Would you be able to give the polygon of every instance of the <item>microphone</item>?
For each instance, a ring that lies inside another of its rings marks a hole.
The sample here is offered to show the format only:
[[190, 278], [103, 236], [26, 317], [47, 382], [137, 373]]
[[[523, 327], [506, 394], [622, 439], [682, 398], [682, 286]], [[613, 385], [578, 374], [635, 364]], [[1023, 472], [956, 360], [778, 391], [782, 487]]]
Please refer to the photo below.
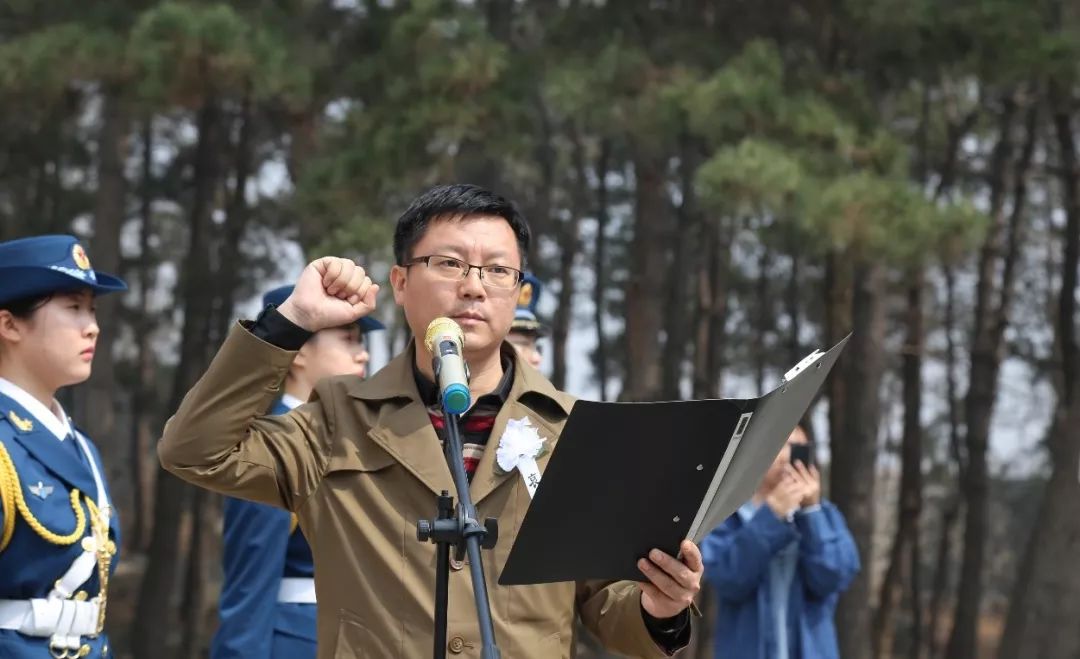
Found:
[[464, 336], [460, 327], [453, 319], [440, 317], [433, 320], [428, 326], [425, 337], [425, 345], [433, 356], [433, 368], [441, 396], [444, 409], [451, 414], [461, 414], [468, 410], [471, 400], [471, 395], [468, 386], [468, 369], [463, 357]]

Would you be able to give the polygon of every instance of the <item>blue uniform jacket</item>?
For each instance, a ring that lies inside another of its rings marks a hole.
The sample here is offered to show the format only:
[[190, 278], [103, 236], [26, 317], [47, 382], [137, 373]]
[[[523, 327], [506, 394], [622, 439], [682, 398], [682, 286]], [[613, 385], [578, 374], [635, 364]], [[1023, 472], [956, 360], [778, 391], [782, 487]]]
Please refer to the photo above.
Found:
[[[316, 604], [277, 603], [279, 586], [283, 577], [313, 577], [314, 569], [311, 549], [299, 528], [292, 529], [292, 516], [286, 511], [263, 504], [226, 497], [224, 516], [224, 578], [219, 609], [220, 624], [212, 642], [211, 659], [231, 659], [245, 657], [260, 657], [278, 659], [313, 659], [316, 655]], [[290, 409], [279, 400], [272, 409], [270, 414], [284, 414]]]
[[[46, 426], [12, 398], [0, 393], [0, 442], [14, 466], [18, 481], [18, 488], [30, 513], [47, 531], [60, 536], [72, 534], [78, 525], [70, 497], [73, 488], [97, 502], [97, 490], [92, 471], [85, 455], [73, 437], [60, 441]], [[81, 539], [91, 535], [89, 512], [84, 497], [79, 496], [79, 505], [87, 519], [85, 531], [79, 536], [58, 544], [47, 540], [30, 526], [13, 502], [0, 505], [0, 530], [14, 518], [13, 533], [7, 546], [0, 553], [0, 600], [23, 600], [47, 597], [53, 586], [82, 552]], [[7, 659], [49, 659], [49, 638], [27, 636], [16, 631], [0, 629], [0, 657]], [[106, 634], [93, 638], [82, 636], [82, 643], [89, 645], [89, 658], [111, 656]], [[96, 568], [80, 589], [90, 599], [98, 595], [100, 588], [98, 572]], [[117, 510], [113, 509], [108, 533], [118, 549], [120, 544]], [[4, 469], [4, 461], [0, 459], [0, 489], [12, 492], [11, 474]], [[104, 481], [105, 471], [96, 448], [85, 434], [81, 433], [85, 438]], [[119, 559], [119, 551], [111, 557], [110, 573], [114, 572]]]

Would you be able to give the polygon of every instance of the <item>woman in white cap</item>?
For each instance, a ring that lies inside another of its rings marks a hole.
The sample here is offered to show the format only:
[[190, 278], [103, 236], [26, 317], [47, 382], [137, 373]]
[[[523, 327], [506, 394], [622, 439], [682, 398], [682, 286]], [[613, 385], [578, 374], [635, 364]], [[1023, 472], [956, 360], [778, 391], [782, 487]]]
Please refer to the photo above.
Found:
[[100, 456], [90, 439], [77, 430], [54, 396], [58, 389], [88, 380], [99, 333], [94, 302], [96, 295], [127, 289], [122, 279], [93, 270], [85, 251], [74, 236], [57, 235], [32, 237], [0, 243], [0, 656], [9, 659], [37, 659], [111, 656], [104, 628], [109, 577], [116, 566], [119, 524], [111, 506]]

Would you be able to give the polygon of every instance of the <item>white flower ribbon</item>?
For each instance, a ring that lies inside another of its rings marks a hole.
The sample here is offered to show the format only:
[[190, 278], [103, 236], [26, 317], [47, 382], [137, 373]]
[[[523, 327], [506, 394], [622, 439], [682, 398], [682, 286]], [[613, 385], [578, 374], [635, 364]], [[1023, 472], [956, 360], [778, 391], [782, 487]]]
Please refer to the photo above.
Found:
[[509, 473], [516, 468], [521, 475], [531, 500], [540, 482], [541, 476], [536, 459], [545, 452], [545, 441], [527, 417], [509, 420], [496, 449], [496, 462], [502, 473]]

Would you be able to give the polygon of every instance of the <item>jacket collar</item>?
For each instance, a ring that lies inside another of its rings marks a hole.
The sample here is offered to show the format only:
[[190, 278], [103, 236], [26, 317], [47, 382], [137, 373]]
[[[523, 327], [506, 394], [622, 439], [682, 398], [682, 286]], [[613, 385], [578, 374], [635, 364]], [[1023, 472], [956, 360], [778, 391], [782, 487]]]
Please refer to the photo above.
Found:
[[[437, 436], [420, 395], [414, 374], [415, 344], [411, 342], [406, 349], [368, 380], [349, 379], [347, 386], [347, 394], [356, 399], [369, 402], [400, 401], [402, 405], [377, 414], [369, 435], [372, 440], [385, 450], [437, 495], [444, 490], [454, 492], [455, 488]], [[470, 490], [475, 505], [512, 475], [494, 473], [495, 455], [499, 440], [511, 418], [529, 417], [552, 445], [557, 439], [557, 425], [569, 414], [574, 402], [573, 398], [557, 389], [542, 375], [518, 357], [510, 344], [504, 343], [502, 349], [513, 363], [513, 376], [505, 402], [496, 417], [490, 440], [473, 477]], [[550, 456], [550, 451], [539, 459], [542, 466]]]
[[71, 441], [59, 442], [52, 431], [46, 426], [45, 421], [39, 418], [13, 398], [4, 394], [0, 394], [0, 415], [14, 430], [11, 438], [47, 469], [63, 480], [71, 487], [76, 488], [90, 496], [95, 496], [97, 490], [91, 470], [79, 457], [81, 449]]
[[[396, 399], [405, 399], [423, 404], [414, 375], [416, 345], [411, 340], [406, 349], [370, 378], [365, 380], [348, 379], [348, 394], [357, 399], [369, 401], [384, 401]], [[554, 402], [567, 416], [573, 406], [573, 398], [555, 388], [549, 380], [518, 357], [512, 346], [505, 341], [500, 348], [504, 357], [508, 356], [513, 365], [513, 377], [506, 400], [511, 401], [536, 395]]]
[[12, 399], [33, 416], [35, 421], [45, 427], [60, 441], [64, 441], [71, 436], [72, 429], [67, 416], [58, 401], [53, 401], [60, 413], [59, 417], [37, 399], [17, 385], [4, 378], [0, 378], [0, 395], [4, 395]]

